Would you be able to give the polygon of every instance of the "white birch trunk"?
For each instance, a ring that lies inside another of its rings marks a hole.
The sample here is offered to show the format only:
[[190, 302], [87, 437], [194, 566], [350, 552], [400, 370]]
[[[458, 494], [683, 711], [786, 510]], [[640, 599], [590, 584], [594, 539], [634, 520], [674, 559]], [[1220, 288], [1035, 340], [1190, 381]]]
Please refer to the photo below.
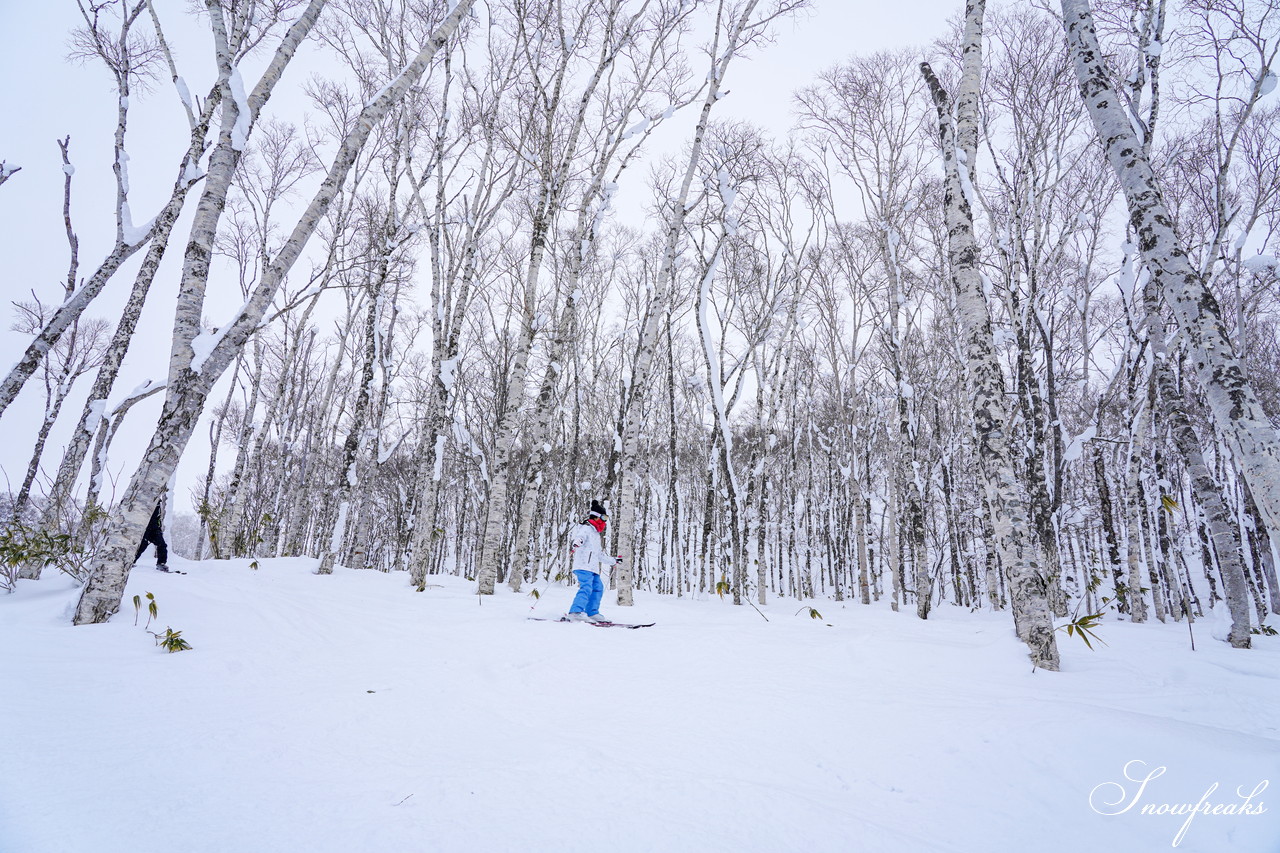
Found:
[[902, 550], [899, 535], [897, 504], [897, 489], [890, 476], [890, 481], [886, 483], [887, 497], [885, 520], [886, 532], [884, 538], [884, 548], [891, 581], [891, 607], [894, 612], [898, 612], [904, 595], [902, 556]]
[[[530, 496], [541, 484], [552, 420], [559, 402], [555, 395], [577, 323], [577, 291], [582, 272], [602, 218], [609, 205], [612, 189], [604, 184], [611, 168], [616, 177], [640, 151], [639, 142], [619, 158], [623, 144], [637, 132], [632, 128], [624, 129], [623, 120], [641, 107], [649, 83], [663, 70], [657, 56], [666, 38], [678, 29], [688, 13], [681, 11], [663, 17], [656, 31], [648, 34], [651, 46], [628, 98], [612, 110], [618, 114], [618, 123], [606, 129], [605, 141], [593, 159], [591, 181], [581, 200], [576, 227], [568, 237], [569, 265], [563, 286], [565, 301], [550, 344], [547, 367], [538, 396], [526, 426], [526, 445], [531, 449], [528, 465], [529, 477], [517, 511], [518, 520], [508, 581], [511, 591], [519, 592], [526, 572], [530, 569], [528, 555], [536, 505]], [[636, 28], [648, 4], [644, 4], [620, 29], [619, 47], [637, 40]], [[607, 56], [597, 68], [596, 76], [582, 101], [582, 107], [598, 82], [600, 74], [617, 59]], [[670, 114], [645, 119], [641, 142]], [[586, 116], [580, 111], [579, 122]]]
[[[645, 7], [620, 24], [622, 4], [614, 0], [607, 10], [583, 10], [583, 14], [599, 13], [607, 26], [594, 70], [574, 105], [571, 124], [557, 153], [552, 147], [560, 84], [559, 78], [543, 117], [544, 150], [537, 153], [548, 168], [542, 176], [542, 193], [533, 219], [522, 331], [509, 371], [490, 478], [478, 579], [478, 594], [494, 594], [508, 510], [510, 459], [523, 413], [527, 369], [535, 334], [533, 303], [546, 249], [546, 242], [566, 201], [565, 190], [599, 87], [619, 56], [619, 47], [629, 41]], [[545, 377], [527, 440], [534, 453], [530, 461], [532, 476], [537, 477], [551, 412], [547, 381], [554, 382], [554, 376]], [[513, 578], [525, 571], [532, 506], [517, 507], [517, 536], [509, 570]], [[596, 161], [591, 184], [581, 203], [584, 215], [599, 193], [611, 158]], [[566, 292], [566, 303], [557, 332], [565, 332], [563, 323], [573, 321], [574, 270]], [[551, 364], [562, 363], [565, 339], [558, 337], [552, 344]], [[576, 236], [579, 268], [586, 226], [580, 218]], [[604, 145], [614, 153], [622, 140], [610, 129]], [[620, 122], [630, 111], [628, 103], [620, 112]], [[636, 81], [637, 90], [644, 90], [643, 81]]]
[[111, 443], [129, 409], [137, 403], [164, 389], [164, 383], [154, 384], [148, 383], [120, 403], [100, 419], [93, 447], [88, 486], [86, 491], [85, 510], [79, 530], [75, 534], [79, 541], [84, 541], [89, 538], [90, 526], [93, 516], [92, 510], [98, 506]]
[[[119, 11], [122, 20], [119, 35], [109, 42], [98, 28], [97, 8], [92, 18], [80, 7], [96, 51], [116, 79], [117, 117], [113, 143], [113, 170], [116, 182], [114, 247], [86, 284], [75, 290], [78, 242], [71, 228], [70, 209], [70, 164], [67, 160], [68, 139], [60, 142], [67, 174], [64, 212], [72, 253], [72, 270], [68, 277], [66, 299], [29, 345], [22, 358], [0, 384], [0, 415], [4, 412], [64, 332], [73, 325], [123, 263], [151, 239], [160, 219], [143, 229], [134, 228], [128, 203], [127, 155], [125, 149], [131, 82], [135, 73], [136, 49], [130, 41], [130, 30], [145, 7], [145, 2], [136, 2], [131, 8], [125, 4]], [[190, 182], [185, 186], [181, 175], [162, 217], [176, 201], [180, 209]], [[180, 172], [185, 170], [189, 158], [185, 158]], [[11, 174], [0, 168], [6, 178]]]
[[[367, 442], [366, 426], [372, 406], [373, 385], [376, 369], [384, 290], [390, 271], [390, 249], [396, 220], [393, 183], [391, 204], [382, 227], [373, 240], [379, 254], [373, 278], [366, 286], [367, 309], [365, 319], [360, 377], [352, 410], [350, 427], [344, 442], [338, 480], [335, 485], [339, 513], [329, 533], [327, 545], [322, 553], [318, 573], [323, 575], [331, 573], [347, 539], [345, 524], [359, 480], [359, 467]], [[351, 568], [366, 568], [362, 563]]]
[[675, 272], [679, 242], [683, 231], [689, 194], [703, 148], [712, 108], [719, 98], [726, 71], [739, 46], [758, 0], [748, 0], [726, 35], [722, 52], [716, 55], [679, 192], [671, 201], [664, 252], [658, 269], [633, 365], [623, 418], [619, 506], [614, 515], [617, 519], [616, 540], [621, 561], [616, 572], [617, 602], [618, 606], [632, 606], [634, 602], [635, 538], [640, 480], [639, 453], [643, 436], [642, 401], [648, 387], [661, 324], [666, 316], [671, 287]]
[[1061, 0], [1064, 26], [1084, 101], [1111, 166], [1124, 191], [1129, 211], [1129, 226], [1136, 235], [1140, 252], [1154, 283], [1188, 338], [1195, 373], [1206, 397], [1211, 414], [1251, 490], [1273, 540], [1280, 534], [1280, 444], [1226, 332], [1217, 301], [1207, 287], [1203, 275], [1192, 266], [1173, 226], [1173, 220], [1162, 199], [1148, 156], [1105, 66], [1087, 0]]
[[1153, 380], [1175, 444], [1186, 465], [1190, 488], [1203, 513], [1218, 560], [1224, 583], [1231, 625], [1227, 641], [1235, 648], [1251, 648], [1248, 587], [1243, 560], [1243, 546], [1238, 525], [1234, 522], [1220, 487], [1206, 464], [1201, 443], [1187, 414], [1169, 362], [1163, 319], [1160, 312], [1159, 295], [1153, 279], [1148, 279], [1144, 288], [1147, 333], [1151, 348]]
[[1149, 440], [1149, 427], [1152, 413], [1146, 405], [1138, 400], [1138, 409], [1135, 415], [1135, 423], [1131, 430], [1128, 464], [1126, 475], [1124, 503], [1126, 522], [1126, 561], [1128, 572], [1123, 598], [1133, 622], [1142, 623], [1147, 620], [1146, 600], [1143, 593], [1144, 567], [1144, 555], [1142, 529], [1145, 511], [1144, 502], [1140, 496], [1140, 486], [1142, 454]]
[[966, 8], [962, 74], [953, 127], [949, 98], [926, 63], [922, 68], [939, 113], [941, 141], [946, 177], [945, 199], [950, 261], [967, 362], [968, 385], [973, 396], [977, 446], [991, 517], [995, 545], [1006, 573], [1017, 634], [1027, 644], [1033, 664], [1056, 672], [1059, 658], [1048, 600], [1048, 581], [1038, 564], [1036, 543], [1028, 518], [1027, 502], [1014, 473], [1008, 441], [1008, 421], [1004, 380], [994, 347], [989, 306], [983, 292], [970, 198], [977, 147], [977, 99], [981, 70], [981, 41], [985, 0], [970, 0]]
[[[422, 461], [417, 474], [418, 486], [414, 501], [413, 530], [405, 557], [409, 567], [411, 584], [420, 591], [425, 590], [425, 579], [437, 530], [435, 508], [441, 480], [446, 439], [445, 431], [450, 419], [450, 408], [459, 356], [459, 342], [463, 317], [470, 302], [476, 273], [476, 257], [482, 226], [472, 217], [464, 244], [460, 275], [443, 282], [443, 265], [439, 258], [435, 259], [436, 279], [431, 293], [436, 307], [433, 326], [432, 376], [420, 444]], [[485, 185], [493, 155], [493, 145], [487, 147], [478, 181]], [[443, 184], [439, 192], [436, 213], [442, 222], [445, 217]], [[500, 200], [487, 214], [479, 219], [489, 219], [501, 206]], [[433, 256], [439, 256], [437, 240], [432, 247]]]
[[[329, 207], [373, 129], [414, 84], [472, 6], [475, 0], [461, 0], [450, 12], [412, 62], [364, 108], [340, 145], [325, 179], [235, 320], [221, 331], [219, 338], [202, 364], [195, 365], [189, 360], [171, 375], [171, 387], [153, 437], [111, 521], [103, 554], [94, 564], [91, 576], [80, 598], [74, 618], [75, 625], [104, 622], [118, 610], [133, 560], [133, 551], [164, 486], [174, 470], [199, 417], [210, 389], [261, 323], [278, 290]], [[323, 3], [317, 0], [286, 35], [287, 58], [280, 62], [280, 50], [254, 94], [262, 90], [269, 74], [278, 80], [293, 50], [310, 28]], [[174, 347], [190, 351], [190, 341], [175, 340]]]
[[65, 448], [50, 494], [44, 524], [46, 528], [56, 527], [58, 517], [66, 511], [78, 476], [95, 433], [101, 408], [115, 383], [120, 367], [127, 352], [147, 295], [169, 243], [170, 235], [180, 213], [193, 181], [189, 166], [197, 162], [204, 147], [209, 121], [218, 97], [216, 89], [206, 101], [205, 111], [198, 126], [193, 128], [190, 147], [181, 167], [170, 198], [156, 220], [150, 245], [139, 270], [124, 309], [77, 424]]
[[545, 225], [540, 228], [535, 224], [535, 243], [530, 259], [527, 299], [523, 315], [522, 328], [509, 369], [504, 397], [505, 405], [499, 420], [495, 449], [490, 464], [490, 474], [477, 577], [477, 593], [491, 596], [495, 591], [502, 540], [506, 524], [511, 452], [514, 448], [518, 430], [528, 364], [536, 331], [531, 288], [535, 286], [545, 249]]
[[241, 532], [247, 498], [245, 491], [245, 480], [252, 449], [255, 444], [254, 435], [260, 430], [254, 424], [263, 382], [263, 359], [260, 336], [253, 336], [254, 364], [248, 379], [250, 390], [249, 397], [246, 402], [238, 436], [234, 438], [237, 451], [228, 490], [228, 509], [224, 530], [230, 543], [230, 556], [248, 556], [248, 546]]
[[862, 490], [862, 483], [859, 475], [855, 473], [855, 479], [854, 498], [856, 502], [854, 509], [854, 532], [858, 565], [858, 574], [859, 596], [862, 604], [870, 604], [871, 600], [867, 527], [869, 526], [867, 503]]

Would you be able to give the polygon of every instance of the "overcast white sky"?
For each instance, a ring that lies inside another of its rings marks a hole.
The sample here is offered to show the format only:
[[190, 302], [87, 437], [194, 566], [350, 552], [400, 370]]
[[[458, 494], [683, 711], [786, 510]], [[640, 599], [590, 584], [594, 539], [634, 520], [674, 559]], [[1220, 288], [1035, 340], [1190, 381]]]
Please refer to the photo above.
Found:
[[[60, 303], [69, 259], [61, 211], [63, 174], [56, 140], [70, 135], [76, 172], [73, 204], [83, 275], [98, 265], [113, 234], [114, 185], [111, 170], [111, 143], [115, 119], [115, 101], [108, 77], [100, 67], [67, 62], [67, 35], [80, 19], [73, 0], [0, 0], [0, 158], [23, 169], [0, 189], [0, 292], [4, 299], [0, 362], [6, 372], [25, 347], [28, 339], [8, 330], [13, 318], [8, 303], [37, 293], [44, 302]], [[963, 11], [963, 0], [814, 0], [812, 11], [778, 27], [776, 44], [731, 67], [726, 86], [732, 95], [717, 107], [718, 115], [749, 119], [783, 135], [791, 123], [791, 93], [824, 69], [852, 55], [914, 45], [925, 47], [947, 30], [947, 19]], [[135, 222], [145, 222], [167, 195], [185, 135], [185, 120], [176, 96], [167, 81], [145, 98], [133, 97], [130, 139], [132, 202]], [[148, 378], [162, 379], [166, 371], [177, 264], [186, 235], [180, 224], [166, 264], [158, 278], [113, 400]], [[42, 393], [33, 381], [0, 421], [0, 473], [16, 488], [24, 474], [41, 413]], [[179, 68], [194, 92], [204, 91], [213, 74], [209, 39], [195, 22], [186, 23], [187, 0], [157, 0], [156, 7], [182, 48]], [[159, 404], [157, 397], [134, 408], [113, 453], [111, 469], [127, 480], [151, 431]], [[179, 510], [189, 511], [185, 495], [207, 465], [207, 429], [195, 435], [179, 472]], [[62, 440], [77, 419], [93, 375], [89, 375], [68, 402], [43, 460], [46, 471], [57, 466]], [[113, 319], [133, 279], [131, 269], [120, 273], [89, 313]], [[621, 187], [621, 194], [646, 195], [642, 170], [632, 170], [632, 185]], [[286, 87], [296, 87], [299, 77], [286, 78]]]

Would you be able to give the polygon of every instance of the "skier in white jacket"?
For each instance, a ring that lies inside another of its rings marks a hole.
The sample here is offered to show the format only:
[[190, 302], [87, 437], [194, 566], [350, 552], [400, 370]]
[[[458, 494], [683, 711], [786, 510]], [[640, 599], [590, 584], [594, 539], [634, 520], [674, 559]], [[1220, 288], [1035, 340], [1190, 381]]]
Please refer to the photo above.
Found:
[[579, 588], [566, 618], [572, 621], [608, 622], [600, 613], [599, 607], [604, 591], [602, 573], [614, 564], [617, 558], [605, 552], [602, 538], [606, 526], [607, 512], [598, 501], [593, 500], [587, 517], [573, 529], [571, 543], [571, 566], [578, 581]]

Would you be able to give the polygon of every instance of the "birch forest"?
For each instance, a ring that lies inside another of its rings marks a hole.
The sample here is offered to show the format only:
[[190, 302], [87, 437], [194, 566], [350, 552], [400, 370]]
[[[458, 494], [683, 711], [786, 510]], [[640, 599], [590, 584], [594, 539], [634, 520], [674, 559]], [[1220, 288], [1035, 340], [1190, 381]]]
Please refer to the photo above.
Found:
[[[943, 40], [846, 57], [810, 80], [773, 68], [793, 92], [791, 113], [760, 125], [726, 114], [725, 104], [752, 99], [733, 79], [823, 0], [336, 0], [76, 0], [83, 17], [67, 48], [118, 112], [113, 136], [49, 141], [66, 180], [40, 189], [64, 200], [40, 281], [7, 288], [17, 360], [0, 385], [4, 440], [30, 463], [6, 472], [0, 585], [60, 570], [84, 583], [74, 622], [99, 623], [117, 612], [146, 521], [161, 502], [172, 546], [188, 560], [310, 556], [321, 576], [339, 567], [403, 573], [406, 596], [442, 572], [474, 580], [478, 596], [569, 590], [569, 531], [595, 499], [610, 509], [606, 547], [620, 556], [605, 602], [625, 608], [636, 591], [756, 606], [782, 599], [878, 604], [923, 620], [937, 607], [1007, 611], [1035, 666], [1055, 671], [1068, 626], [1087, 632], [1108, 620], [1195, 622], [1220, 607], [1231, 619], [1230, 645], [1246, 650], [1280, 605], [1275, 559], [1280, 540], [1280, 1], [1262, 0], [957, 1]], [[76, 151], [96, 146], [111, 151], [115, 218], [89, 222], [77, 196]], [[169, 151], [130, 131], [130, 112], [146, 98], [178, 104], [183, 144]], [[172, 322], [167, 361], [145, 355], [135, 331], [144, 307]], [[161, 206], [131, 204], [130, 174], [147, 170], [172, 189]], [[149, 357], [152, 381], [128, 388], [121, 367]], [[0, 209], [8, 192], [32, 172], [0, 163]], [[80, 251], [78, 233], [114, 234], [104, 255]], [[99, 296], [115, 293], [125, 308], [105, 315]], [[180, 462], [204, 473], [193, 483], [177, 478]], [[155, 282], [177, 283], [160, 305]], [[175, 31], [200, 35], [180, 51]]]

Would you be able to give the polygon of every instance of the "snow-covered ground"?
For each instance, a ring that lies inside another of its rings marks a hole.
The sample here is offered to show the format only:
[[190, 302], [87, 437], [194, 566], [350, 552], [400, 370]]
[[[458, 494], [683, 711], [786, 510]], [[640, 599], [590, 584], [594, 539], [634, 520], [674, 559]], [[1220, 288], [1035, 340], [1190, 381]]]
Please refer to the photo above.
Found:
[[[482, 602], [460, 578], [435, 578], [424, 594], [408, 590], [406, 576], [341, 570], [319, 578], [305, 560], [184, 563], [185, 577], [136, 568], [124, 609], [106, 626], [70, 627], [74, 585], [56, 574], [0, 598], [0, 845], [2, 853], [328, 851], [878, 851], [1157, 851], [1280, 851], [1280, 706], [1280, 638], [1260, 638], [1255, 651], [1232, 651], [1199, 622], [1193, 653], [1185, 625], [1105, 623], [1094, 652], [1062, 634], [1063, 673], [1033, 672], [1006, 616], [942, 609], [925, 622], [883, 607], [819, 601], [820, 622], [789, 599], [757, 611], [720, 602], [639, 595], [637, 607], [608, 614], [659, 623], [636, 631], [525, 620], [565, 610], [572, 591], [555, 586], [541, 600], [505, 591]], [[133, 619], [132, 596], [148, 590], [158, 601], [158, 626], [180, 629], [195, 649], [166, 655]], [[1198, 803], [1213, 784], [1206, 805], [1233, 804], [1236, 814], [1197, 814], [1179, 839], [1186, 816], [1142, 814], [1142, 808]]]

